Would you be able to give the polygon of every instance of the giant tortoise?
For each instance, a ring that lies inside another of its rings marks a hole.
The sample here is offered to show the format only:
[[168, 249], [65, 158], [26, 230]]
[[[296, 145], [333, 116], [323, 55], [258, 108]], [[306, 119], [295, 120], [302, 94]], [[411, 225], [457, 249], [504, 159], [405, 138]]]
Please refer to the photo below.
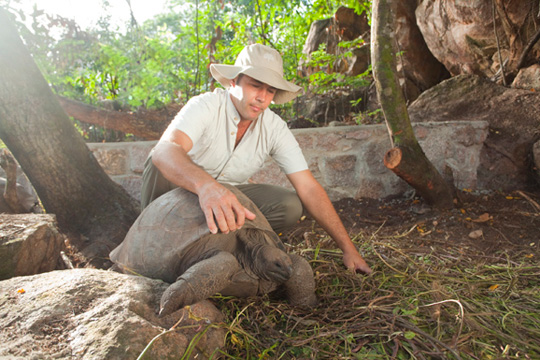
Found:
[[223, 184], [233, 192], [244, 206], [256, 214], [256, 219], [252, 221], [247, 219], [242, 229], [227, 234], [221, 233], [211, 234], [207, 226], [205, 218], [196, 195], [184, 189], [177, 188], [159, 197], [146, 207], [132, 226], [122, 243], [109, 254], [117, 270], [163, 280], [171, 284], [161, 297], [160, 312], [161, 316], [171, 313], [178, 309], [205, 299], [217, 293], [228, 296], [245, 297], [266, 294], [279, 288], [283, 289], [286, 297], [294, 305], [312, 305], [316, 304], [315, 284], [311, 267], [305, 259], [295, 254], [287, 254], [280, 239], [272, 230], [267, 220], [254, 204], [242, 193], [233, 186]]

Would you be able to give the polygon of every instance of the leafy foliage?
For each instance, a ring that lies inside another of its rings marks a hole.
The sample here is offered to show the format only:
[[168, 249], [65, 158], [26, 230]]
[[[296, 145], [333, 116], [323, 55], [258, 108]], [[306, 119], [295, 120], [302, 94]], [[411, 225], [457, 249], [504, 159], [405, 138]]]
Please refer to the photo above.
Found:
[[[90, 103], [96, 104], [106, 100], [113, 100], [132, 109], [137, 107], [158, 108], [171, 102], [183, 102], [201, 92], [211, 90], [215, 85], [209, 73], [209, 64], [214, 63], [232, 63], [241, 49], [248, 43], [264, 43], [277, 49], [283, 55], [286, 78], [306, 86], [307, 81], [298, 78], [296, 72], [302, 57], [302, 48], [312, 22], [319, 19], [331, 17], [337, 8], [342, 5], [356, 8], [357, 12], [367, 12], [371, 3], [353, 0], [342, 2], [335, 0], [242, 0], [233, 2], [201, 0], [170, 0], [170, 11], [140, 24], [132, 20], [123, 32], [112, 23], [110, 16], [101, 17], [95, 28], [82, 30], [74, 21], [45, 13], [36, 6], [30, 14], [19, 11], [20, 5], [18, 0], [0, 0], [0, 5], [5, 7], [13, 13], [25, 42], [43, 73], [58, 94]], [[324, 87], [328, 82], [340, 86], [340, 80], [337, 75], [326, 79], [309, 79]], [[103, 0], [103, 9], [108, 10], [108, 2]], [[354, 79], [345, 85], [355, 86]], [[321, 55], [317, 61], [325, 61]]]

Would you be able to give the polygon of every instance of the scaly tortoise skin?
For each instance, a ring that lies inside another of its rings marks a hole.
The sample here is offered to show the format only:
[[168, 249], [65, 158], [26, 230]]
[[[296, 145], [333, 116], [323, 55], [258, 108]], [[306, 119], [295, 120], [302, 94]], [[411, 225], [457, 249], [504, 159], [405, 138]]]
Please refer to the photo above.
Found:
[[311, 267], [305, 259], [295, 254], [287, 254], [281, 241], [257, 207], [246, 196], [233, 186], [222, 184], [234, 193], [242, 204], [256, 215], [256, 219], [252, 221], [247, 219], [242, 229], [226, 234], [221, 233], [211, 234], [196, 195], [184, 189], [177, 188], [159, 197], [146, 207], [132, 226], [122, 243], [110, 253], [110, 259], [114, 262], [116, 270], [162, 280], [171, 283], [162, 296], [160, 306], [160, 317], [169, 314], [184, 306], [193, 304], [218, 293], [227, 296], [247, 297], [266, 294], [279, 288], [283, 288], [285, 295], [292, 305], [316, 305], [315, 284]]

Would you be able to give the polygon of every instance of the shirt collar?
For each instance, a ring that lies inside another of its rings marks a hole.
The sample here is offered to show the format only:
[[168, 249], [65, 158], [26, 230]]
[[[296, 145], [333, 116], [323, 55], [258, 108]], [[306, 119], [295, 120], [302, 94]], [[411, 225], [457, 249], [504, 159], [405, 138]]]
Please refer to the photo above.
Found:
[[236, 124], [238, 124], [241, 118], [239, 113], [238, 112], [231, 99], [231, 96], [228, 90], [226, 92], [226, 112], [228, 117]]

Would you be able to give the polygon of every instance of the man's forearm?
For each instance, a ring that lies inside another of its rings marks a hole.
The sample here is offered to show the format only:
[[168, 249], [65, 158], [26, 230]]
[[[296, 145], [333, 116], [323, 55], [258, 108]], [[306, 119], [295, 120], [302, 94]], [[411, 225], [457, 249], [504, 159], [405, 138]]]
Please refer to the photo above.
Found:
[[342, 250], [344, 265], [350, 270], [357, 272], [361, 272], [365, 274], [369, 274], [373, 271], [359, 253], [349, 236], [342, 222], [330, 201], [325, 191], [321, 188], [322, 193], [315, 191], [315, 194], [306, 198], [305, 205], [308, 211], [323, 228], [333, 239], [338, 247]]
[[204, 170], [194, 163], [187, 153], [180, 145], [166, 141], [161, 141], [154, 150], [152, 157], [152, 161], [166, 179], [176, 185], [194, 193], [198, 194], [200, 189], [206, 184], [215, 182], [216, 180]]
[[345, 253], [351, 251], [356, 251], [356, 248], [352, 242], [341, 220], [335, 210], [325, 191], [321, 188], [311, 192], [309, 195], [304, 197], [302, 201], [306, 209], [317, 222], [334, 240], [339, 248]]
[[326, 192], [313, 176], [309, 170], [287, 175], [295, 188], [303, 204], [306, 209], [326, 232], [332, 237], [338, 247], [342, 250], [344, 263], [347, 268], [356, 272], [362, 272], [369, 275], [372, 271], [360, 254], [351, 240], [342, 222], [334, 208]]

